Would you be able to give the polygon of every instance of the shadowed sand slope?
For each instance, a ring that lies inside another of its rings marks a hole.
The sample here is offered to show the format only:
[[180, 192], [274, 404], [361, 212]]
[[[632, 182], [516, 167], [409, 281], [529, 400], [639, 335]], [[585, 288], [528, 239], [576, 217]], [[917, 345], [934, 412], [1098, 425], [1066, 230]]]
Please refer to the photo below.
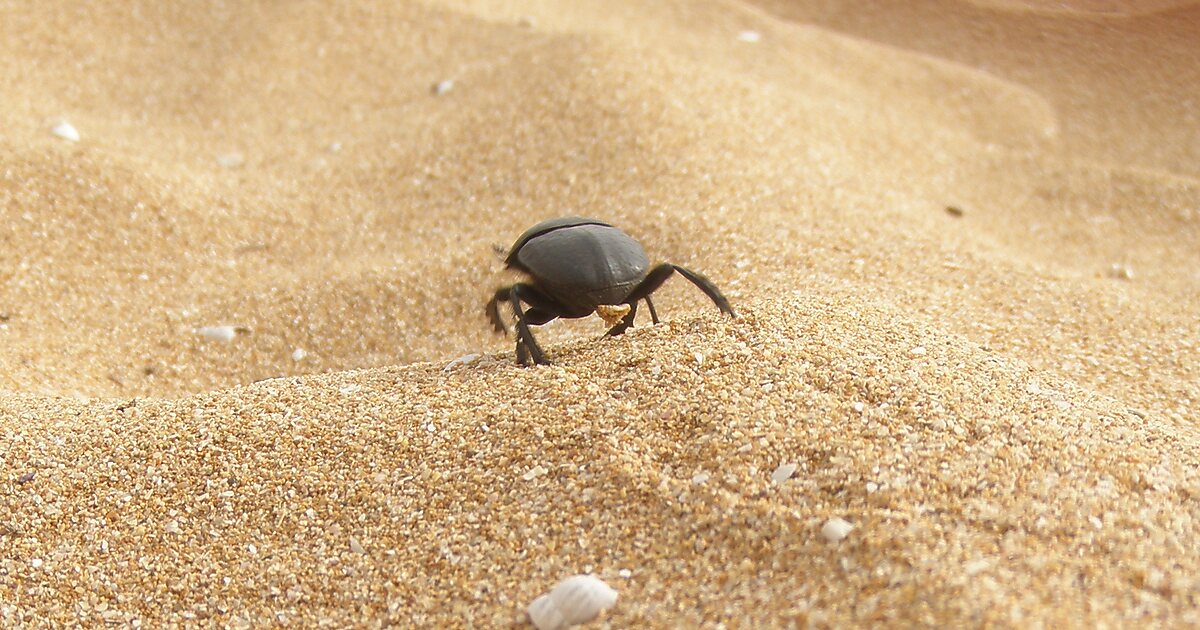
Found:
[[[1194, 6], [1127, 16], [1079, 14], [949, 2], [848, 12], [826, 3], [631, 2], [456, 2], [228, 3], [0, 7], [0, 243], [0, 622], [262, 625], [280, 622], [490, 627], [522, 624], [525, 605], [565, 575], [595, 571], [621, 593], [601, 627], [943, 624], [1200, 625], [1200, 568], [1192, 549], [1200, 520], [1200, 336], [1200, 202], [1189, 55]], [[678, 277], [654, 296], [665, 321], [610, 340], [598, 319], [553, 323], [537, 331], [555, 366], [516, 368], [511, 339], [494, 338], [481, 307], [506, 277], [493, 253], [535, 221], [567, 213], [610, 219], [643, 242], [652, 257], [699, 269], [719, 284], [743, 316], [729, 320]], [[845, 541], [828, 543], [819, 531], [834, 516], [855, 525]], [[79, 132], [78, 142], [51, 133], [64, 120]], [[200, 334], [211, 326], [232, 326], [232, 340]], [[796, 465], [790, 480], [771, 480], [783, 464]]]
[[1065, 149], [1088, 159], [1196, 176], [1200, 174], [1200, 66], [1200, 5], [1193, 0], [1166, 0], [1162, 2], [1052, 2], [929, 0], [905, 3], [878, 1], [851, 4], [824, 0], [752, 0], [778, 16], [957, 62], [1032, 88], [1049, 101], [1058, 113]]

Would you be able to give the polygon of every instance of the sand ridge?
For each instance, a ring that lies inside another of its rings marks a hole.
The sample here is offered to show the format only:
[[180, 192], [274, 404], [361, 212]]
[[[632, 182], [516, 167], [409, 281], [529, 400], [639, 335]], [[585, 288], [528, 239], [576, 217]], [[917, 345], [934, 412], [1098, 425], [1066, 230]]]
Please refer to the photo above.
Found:
[[902, 6], [883, 2], [871, 2], [852, 11], [841, 10], [838, 3], [755, 1], [778, 17], [956, 62], [1033, 89], [1050, 102], [1061, 119], [1064, 148], [1081, 158], [1099, 161], [1110, 167], [1133, 166], [1197, 177], [1196, 107], [1200, 78], [1195, 59], [1200, 50], [1200, 5], [1191, 0], [1159, 2], [1066, 3], [930, 0]]
[[[250, 4], [15, 7], [0, 9], [1, 70], [0, 209], [4, 217], [0, 303], [0, 618], [6, 625], [71, 624], [508, 626], [522, 623], [524, 606], [565, 575], [595, 571], [621, 593], [600, 627], [769, 627], [901, 624], [1116, 626], [1196, 624], [1197, 435], [1199, 202], [1187, 113], [1174, 104], [1119, 110], [1119, 88], [1186, 100], [1192, 71], [1146, 69], [1178, 52], [1177, 29], [1145, 16], [1102, 18], [1111, 29], [1169, 43], [1164, 51], [1128, 52], [1128, 77], [1081, 58], [1098, 45], [1077, 14], [994, 17], [998, 29], [1032, 40], [1048, 27], [1063, 65], [1011, 73], [1031, 53], [950, 35], [960, 51], [903, 48], [928, 8], [953, 5], [943, 35], [998, 10], [938, 2], [888, 23], [839, 20], [818, 2], [788, 5], [803, 17], [731, 1], [528, 3], [461, 0], [421, 3]], [[493, 253], [537, 220], [561, 214], [597, 215], [643, 241], [651, 257], [697, 268], [720, 285], [743, 317], [726, 320], [695, 287], [675, 278], [655, 298], [665, 323], [608, 340], [598, 319], [554, 323], [537, 331], [555, 366], [524, 370], [513, 365], [512, 340], [493, 336], [482, 311], [491, 290], [510, 279]], [[842, 543], [825, 542], [820, 526], [834, 516], [855, 526]], [[229, 342], [198, 334], [220, 324], [237, 327]], [[80, 131], [77, 143], [50, 132], [63, 119]], [[774, 483], [773, 471], [794, 463], [793, 477]]]

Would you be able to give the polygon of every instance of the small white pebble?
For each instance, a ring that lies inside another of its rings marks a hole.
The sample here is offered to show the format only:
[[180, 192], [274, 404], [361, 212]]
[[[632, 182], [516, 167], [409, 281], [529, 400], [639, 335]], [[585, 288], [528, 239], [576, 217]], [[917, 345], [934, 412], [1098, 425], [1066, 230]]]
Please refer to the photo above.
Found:
[[963, 565], [964, 571], [967, 576], [973, 576], [987, 569], [991, 565], [987, 560], [979, 559], [967, 562]]
[[821, 535], [829, 542], [839, 542], [845, 538], [855, 526], [840, 518], [836, 517], [827, 520], [821, 529]]
[[35, 569], [37, 569], [43, 566], [43, 560], [39, 558], [34, 558], [30, 560], [30, 566]]
[[865, 405], [861, 402], [853, 402], [853, 408], [856, 412], [861, 413], [865, 410]]
[[239, 152], [231, 152], [218, 155], [216, 159], [218, 164], [222, 167], [228, 169], [235, 169], [244, 165], [245, 160], [243, 155]]
[[693, 357], [698, 366], [702, 366], [705, 360], [705, 355], [699, 352], [693, 353]]
[[1041, 393], [1041, 389], [1040, 384], [1036, 381], [1032, 381], [1026, 385], [1026, 392], [1032, 395], [1037, 395]]
[[258, 551], [258, 550], [257, 546], [252, 543], [251, 543], [247, 545], [247, 551], [252, 555], [257, 555]]
[[332, 153], [340, 152], [343, 146], [342, 142], [332, 142], [327, 146], [327, 150]]
[[544, 475], [549, 471], [540, 465], [536, 465], [522, 475], [522, 479], [526, 481], [530, 481], [540, 476]]
[[307, 351], [301, 348], [296, 348], [291, 355], [292, 360], [298, 362], [304, 360], [308, 355]]
[[220, 326], [206, 326], [197, 329], [197, 333], [206, 339], [213, 341], [222, 341], [227, 342], [232, 340], [236, 335], [236, 327], [228, 325]]
[[632, 576], [632, 571], [629, 569], [622, 569], [618, 571], [618, 576], [624, 579], [630, 579]]
[[1095, 516], [1090, 516], [1089, 521], [1092, 525], [1094, 527], [1098, 530], [1103, 528], [1103, 523], [1101, 519]]
[[922, 346], [916, 346], [911, 349], [909, 353], [913, 356], [921, 356], [926, 354], [926, 349]]
[[438, 82], [433, 85], [431, 90], [433, 95], [440, 96], [447, 93], [454, 87], [454, 81], [451, 79], [447, 79]]
[[875, 493], [880, 488], [876, 482], [867, 482], [865, 485], [866, 491], [869, 493]]
[[772, 474], [773, 481], [777, 483], [781, 483], [791, 478], [797, 468], [797, 463], [788, 463], [779, 466]]
[[702, 485], [708, 481], [710, 477], [709, 473], [705, 472], [701, 472], [693, 476], [691, 480], [693, 484]]
[[737, 39], [740, 41], [750, 43], [756, 43], [762, 40], [761, 33], [751, 30], [744, 30], [739, 33]]
[[164, 530], [170, 534], [178, 534], [181, 530], [179, 524], [176, 520], [171, 520], [166, 523]]
[[52, 133], [60, 138], [73, 142], [78, 142], [81, 138], [77, 130], [73, 125], [66, 121], [61, 121], [51, 129]]
[[367, 555], [367, 552], [358, 540], [355, 537], [351, 536], [349, 538], [349, 547], [351, 551], [357, 554], [363, 555]]
[[1133, 280], [1134, 276], [1133, 272], [1130, 266], [1119, 263], [1113, 263], [1108, 270], [1109, 277], [1121, 280]]

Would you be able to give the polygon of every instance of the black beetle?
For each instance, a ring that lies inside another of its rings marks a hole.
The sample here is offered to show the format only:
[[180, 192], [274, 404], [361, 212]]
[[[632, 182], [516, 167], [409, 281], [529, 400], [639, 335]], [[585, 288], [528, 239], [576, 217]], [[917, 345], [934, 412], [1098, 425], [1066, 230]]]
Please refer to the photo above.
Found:
[[[527, 364], [530, 356], [536, 364], [550, 364], [528, 327], [544, 324], [558, 318], [583, 318], [605, 305], [629, 305], [629, 312], [606, 334], [613, 336], [622, 334], [633, 324], [639, 300], [645, 300], [656, 325], [659, 320], [650, 296], [676, 271], [703, 291], [723, 313], [736, 316], [728, 301], [714, 284], [702, 275], [676, 265], [664, 263], [652, 268], [642, 246], [618, 228], [599, 220], [577, 217], [562, 217], [541, 222], [528, 229], [515, 242], [504, 261], [506, 268], [524, 272], [530, 280], [497, 289], [486, 306], [487, 316], [498, 333], [508, 333], [500, 312], [501, 301], [509, 302], [517, 319], [516, 355], [519, 363]], [[522, 301], [531, 308], [523, 311]]]

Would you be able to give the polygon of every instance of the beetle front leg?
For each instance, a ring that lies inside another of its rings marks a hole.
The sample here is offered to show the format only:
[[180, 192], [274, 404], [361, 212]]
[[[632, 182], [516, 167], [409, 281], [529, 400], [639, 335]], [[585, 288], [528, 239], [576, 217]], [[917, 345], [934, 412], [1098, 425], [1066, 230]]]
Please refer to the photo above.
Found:
[[673, 269], [696, 286], [710, 298], [722, 312], [732, 317], [736, 317], [735, 312], [727, 300], [717, 287], [706, 277], [698, 273], [677, 265], [672, 265]]
[[656, 325], [660, 323], [658, 315], [649, 295], [645, 295], [644, 299], [649, 309], [652, 319], [652, 323]]

